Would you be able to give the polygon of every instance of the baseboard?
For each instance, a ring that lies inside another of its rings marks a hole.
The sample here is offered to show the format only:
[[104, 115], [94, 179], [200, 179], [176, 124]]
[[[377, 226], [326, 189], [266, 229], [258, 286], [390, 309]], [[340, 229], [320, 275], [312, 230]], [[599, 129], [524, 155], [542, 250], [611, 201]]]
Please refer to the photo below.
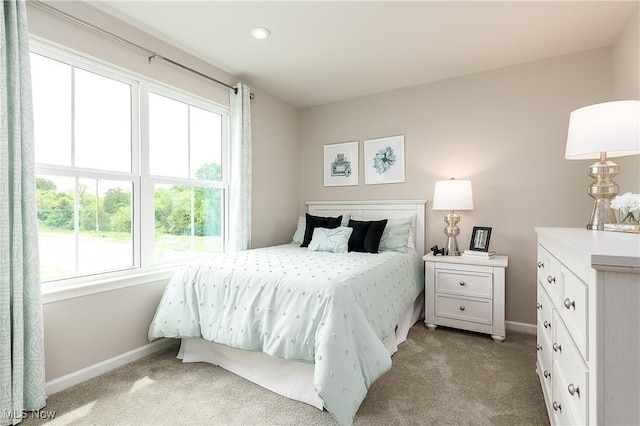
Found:
[[507, 330], [510, 330], [534, 335], [537, 334], [537, 327], [535, 324], [531, 324], [512, 321], [506, 321], [506, 326]]
[[55, 379], [50, 381], [45, 384], [45, 391], [47, 396], [61, 391], [70, 387], [98, 376], [114, 369], [142, 358], [169, 347], [177, 345], [176, 339], [167, 339], [163, 338], [125, 353]]

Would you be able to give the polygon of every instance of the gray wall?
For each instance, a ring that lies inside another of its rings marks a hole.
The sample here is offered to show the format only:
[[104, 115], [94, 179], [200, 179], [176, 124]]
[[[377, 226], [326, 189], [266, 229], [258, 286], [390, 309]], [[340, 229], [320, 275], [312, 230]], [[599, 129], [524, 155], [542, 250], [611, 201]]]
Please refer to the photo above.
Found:
[[[590, 181], [585, 172], [590, 161], [571, 161], [563, 159], [569, 114], [575, 108], [611, 99], [612, 48], [595, 50], [477, 74], [304, 109], [301, 122], [301, 163], [305, 165], [300, 177], [300, 212], [306, 199], [432, 199], [434, 181], [452, 178], [472, 180], [475, 206], [474, 211], [461, 211], [459, 246], [468, 248], [472, 226], [493, 226], [490, 248], [509, 256], [506, 295], [506, 318], [510, 321], [535, 324], [535, 299], [536, 226], [584, 227], [589, 219], [592, 203], [585, 190]], [[406, 183], [364, 186], [363, 164], [361, 160], [360, 185], [351, 187], [323, 187], [322, 169], [323, 145], [359, 139], [361, 159], [364, 139], [405, 134], [406, 168]], [[432, 210], [428, 202], [426, 246], [445, 243], [443, 216], [445, 212]], [[622, 172], [617, 179], [622, 191], [639, 191], [639, 171], [637, 161], [621, 161]]]
[[[147, 344], [147, 330], [161, 296], [166, 280], [44, 304], [46, 371], [47, 382], [143, 346]], [[252, 243], [254, 247], [289, 242], [297, 219], [299, 158], [297, 138], [298, 109], [257, 87], [251, 86], [257, 98], [252, 101], [253, 185]], [[150, 78], [199, 95], [223, 105], [228, 105], [228, 92], [226, 88], [169, 65], [155, 60], [150, 66], [145, 55], [28, 4], [29, 29], [32, 34], [71, 48], [77, 51], [136, 72]], [[236, 78], [184, 52], [170, 46], [81, 2], [52, 2], [53, 6], [110, 31], [229, 84], [237, 84]]]

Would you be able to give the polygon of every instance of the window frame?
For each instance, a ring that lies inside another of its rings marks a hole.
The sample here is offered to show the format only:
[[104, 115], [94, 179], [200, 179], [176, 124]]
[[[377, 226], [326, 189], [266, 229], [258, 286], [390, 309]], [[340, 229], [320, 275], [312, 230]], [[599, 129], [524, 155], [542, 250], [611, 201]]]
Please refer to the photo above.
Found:
[[[230, 153], [229, 108], [202, 97], [157, 81], [105, 61], [61, 47], [55, 46], [46, 41], [32, 36], [30, 40], [30, 52], [127, 84], [131, 85], [131, 173], [40, 163], [35, 163], [36, 176], [47, 175], [65, 177], [114, 180], [132, 183], [132, 222], [133, 266], [116, 270], [81, 275], [43, 282], [42, 286], [43, 304], [89, 294], [148, 283], [169, 278], [176, 269], [192, 261], [195, 257], [173, 262], [154, 264], [155, 236], [154, 185], [159, 184], [169, 184], [222, 189], [222, 252], [228, 247]], [[149, 93], [155, 93], [213, 113], [221, 115], [221, 149], [222, 181], [210, 181], [191, 178], [178, 178], [150, 175], [149, 106]], [[196, 257], [208, 257], [207, 253], [199, 253]]]

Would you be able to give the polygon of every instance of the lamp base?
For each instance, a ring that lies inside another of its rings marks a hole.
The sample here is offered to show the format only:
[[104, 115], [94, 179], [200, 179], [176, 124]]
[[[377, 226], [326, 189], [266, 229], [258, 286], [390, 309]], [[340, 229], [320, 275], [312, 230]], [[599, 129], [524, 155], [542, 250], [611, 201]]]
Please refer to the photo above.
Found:
[[456, 236], [461, 232], [457, 224], [460, 220], [460, 216], [452, 210], [446, 216], [445, 214], [444, 220], [447, 225], [444, 229], [444, 232], [447, 237], [447, 242], [445, 247], [445, 251], [448, 256], [460, 256], [460, 250], [459, 252]]
[[606, 153], [601, 153], [600, 161], [596, 162], [589, 166], [587, 174], [596, 180], [588, 186], [588, 193], [594, 200], [594, 204], [589, 222], [586, 227], [589, 230], [604, 230], [604, 224], [617, 223], [617, 218], [610, 206], [611, 199], [619, 193], [619, 186], [611, 179], [619, 173], [619, 167], [616, 163], [606, 159]]

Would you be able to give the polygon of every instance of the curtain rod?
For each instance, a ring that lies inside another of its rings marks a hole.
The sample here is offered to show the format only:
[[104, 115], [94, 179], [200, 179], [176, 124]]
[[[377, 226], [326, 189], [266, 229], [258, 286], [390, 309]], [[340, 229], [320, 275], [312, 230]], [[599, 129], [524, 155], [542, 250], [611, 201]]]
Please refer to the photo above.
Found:
[[[29, 0], [29, 2], [47, 11], [60, 16], [64, 18], [87, 28], [100, 34], [141, 51], [149, 55], [148, 60], [150, 64], [153, 59], [160, 59], [173, 65], [198, 75], [209, 80], [233, 90], [237, 94], [239, 89], [200, 72], [177, 62], [163, 56], [155, 52], [99, 27], [51, 6], [39, 0]], [[253, 93], [250, 94], [251, 100], [255, 97]]]

